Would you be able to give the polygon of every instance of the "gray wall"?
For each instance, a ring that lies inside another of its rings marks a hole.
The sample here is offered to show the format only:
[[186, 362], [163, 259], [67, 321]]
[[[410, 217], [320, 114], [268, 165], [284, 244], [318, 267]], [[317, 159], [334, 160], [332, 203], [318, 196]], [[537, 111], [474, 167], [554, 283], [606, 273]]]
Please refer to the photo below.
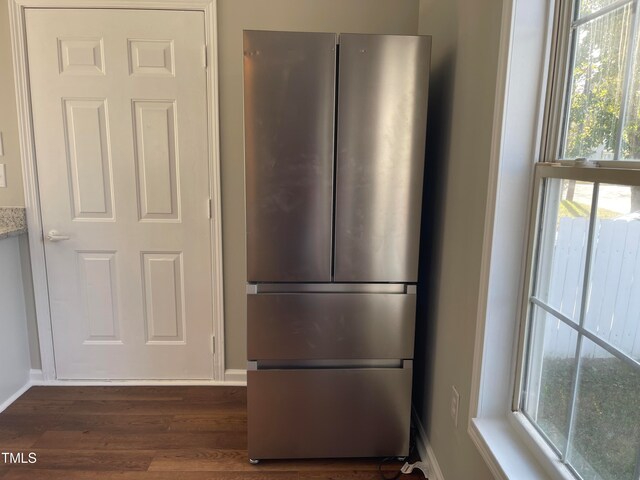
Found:
[[418, 0], [218, 0], [219, 47], [220, 111], [224, 268], [226, 335], [226, 368], [246, 369], [246, 312], [245, 297], [246, 267], [244, 213], [243, 127], [242, 96], [242, 29], [375, 33], [416, 34], [418, 25]]
[[[430, 86], [425, 188], [425, 205], [421, 259], [414, 387], [414, 403], [446, 480], [488, 479], [493, 478], [467, 432], [481, 259], [495, 95], [502, 8], [502, 0], [420, 0], [419, 33], [433, 35], [432, 76]], [[458, 423], [456, 428], [448, 412], [452, 386], [456, 386], [460, 396]]]
[[37, 322], [35, 307], [35, 300], [32, 277], [28, 235], [21, 235], [19, 238], [19, 247], [22, 275], [23, 288], [25, 301], [25, 307], [29, 345], [29, 350], [32, 369], [41, 369], [41, 361]]
[[[23, 190], [22, 170], [21, 165], [14, 83], [8, 11], [8, 2], [0, 0], [0, 130], [3, 138], [4, 156], [0, 157], [0, 163], [6, 164], [7, 188], [0, 188], [0, 207], [25, 205]], [[27, 236], [23, 235], [18, 239], [20, 258], [23, 268], [24, 297], [31, 361], [31, 367], [37, 369], [41, 367], [35, 312], [35, 306], [30, 269], [25, 268], [30, 265]]]
[[2, 309], [0, 314], [2, 329], [0, 336], [0, 406], [13, 395], [29, 381], [30, 367], [27, 333], [27, 324], [23, 294], [21, 267], [19, 249], [19, 237], [0, 238], [0, 305]]
[[6, 164], [7, 188], [0, 188], [0, 206], [24, 206], [24, 200], [18, 134], [17, 118], [12, 63], [8, 8], [8, 0], [0, 0], [0, 132], [2, 132], [4, 147], [4, 156], [0, 157], [0, 163]]

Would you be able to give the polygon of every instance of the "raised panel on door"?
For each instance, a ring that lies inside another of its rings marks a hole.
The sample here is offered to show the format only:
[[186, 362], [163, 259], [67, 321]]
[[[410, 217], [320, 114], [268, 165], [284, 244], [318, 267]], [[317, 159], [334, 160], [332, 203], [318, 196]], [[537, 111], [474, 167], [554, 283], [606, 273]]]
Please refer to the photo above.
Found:
[[338, 103], [335, 244], [335, 280], [350, 282], [417, 282], [418, 256], [425, 145], [430, 48], [430, 37], [381, 35], [341, 34], [340, 40]]
[[85, 100], [73, 99], [63, 99], [63, 118], [67, 149], [67, 165], [71, 192], [70, 196], [72, 215], [75, 220], [83, 219], [88, 220], [100, 218], [105, 219], [113, 219], [114, 214], [112, 184], [112, 167], [107, 120], [107, 105], [105, 99], [89, 99]]
[[178, 252], [170, 253], [142, 253], [143, 286], [145, 301], [144, 310], [147, 344], [162, 342], [184, 343], [184, 328], [185, 315], [182, 254]]
[[335, 73], [335, 34], [250, 31], [244, 31], [244, 102], [247, 256], [249, 281], [331, 281], [333, 184], [333, 156]]
[[58, 44], [59, 73], [65, 75], [105, 75], [104, 58], [104, 42], [102, 37], [63, 37], [58, 37], [57, 46]]
[[407, 359], [413, 357], [416, 295], [410, 294], [357, 293], [265, 293], [248, 295], [247, 351], [249, 360], [362, 359]]
[[134, 152], [136, 167], [138, 210], [141, 221], [158, 220], [179, 220], [179, 199], [177, 185], [177, 179], [179, 171], [176, 153], [176, 133], [175, 101], [163, 101], [133, 100], [133, 105], [135, 148]]
[[120, 336], [120, 311], [117, 298], [117, 289], [116, 252], [78, 252], [77, 256], [80, 281], [80, 294], [84, 309], [84, 319], [86, 323], [84, 344], [122, 343]]

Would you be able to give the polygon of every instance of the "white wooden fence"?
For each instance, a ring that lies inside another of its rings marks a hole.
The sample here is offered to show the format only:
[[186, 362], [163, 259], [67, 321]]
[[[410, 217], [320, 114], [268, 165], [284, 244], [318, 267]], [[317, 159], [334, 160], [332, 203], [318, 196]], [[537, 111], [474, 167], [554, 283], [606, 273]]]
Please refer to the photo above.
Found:
[[[588, 291], [589, 298], [585, 321], [586, 327], [634, 358], [640, 359], [640, 220], [612, 219], [598, 220], [595, 233], [595, 254], [591, 265], [592, 273]], [[559, 226], [554, 247], [550, 278], [548, 303], [577, 322], [580, 302], [588, 224], [588, 219], [563, 217], [559, 221]], [[560, 321], [555, 321], [548, 315], [544, 339], [545, 345], [544, 356], [570, 358], [574, 357], [577, 333]], [[609, 353], [589, 341], [584, 341], [582, 353], [583, 358], [598, 358], [609, 357]]]

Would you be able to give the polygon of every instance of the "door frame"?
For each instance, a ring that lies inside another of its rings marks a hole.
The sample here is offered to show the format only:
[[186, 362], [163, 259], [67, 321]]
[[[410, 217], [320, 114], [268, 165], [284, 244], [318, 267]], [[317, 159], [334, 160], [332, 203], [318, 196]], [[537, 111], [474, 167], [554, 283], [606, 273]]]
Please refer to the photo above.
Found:
[[[208, 118], [209, 184], [211, 199], [211, 243], [212, 263], [211, 267], [213, 315], [212, 320], [215, 339], [212, 346], [213, 378], [200, 384], [224, 383], [225, 375], [224, 315], [221, 213], [221, 197], [219, 145], [219, 113], [217, 57], [217, 0], [9, 0], [10, 29], [18, 119], [19, 137], [30, 253], [42, 371], [42, 380], [46, 383], [58, 383], [55, 365], [54, 349], [44, 244], [44, 238], [39, 195], [27, 58], [25, 9], [32, 8], [119, 9], [201, 11], [205, 16], [207, 79], [207, 112]], [[147, 383], [142, 381], [129, 383]]]

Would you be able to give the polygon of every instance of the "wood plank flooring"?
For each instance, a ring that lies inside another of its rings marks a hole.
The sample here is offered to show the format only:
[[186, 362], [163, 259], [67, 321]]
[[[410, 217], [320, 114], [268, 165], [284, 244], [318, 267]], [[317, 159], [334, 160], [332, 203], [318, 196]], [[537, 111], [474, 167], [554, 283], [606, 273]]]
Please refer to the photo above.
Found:
[[[37, 464], [6, 465], [0, 455], [0, 480], [230, 480], [381, 480], [377, 459], [265, 461], [256, 466], [249, 465], [247, 454], [246, 388], [241, 387], [33, 387], [0, 415], [0, 452], [23, 453], [36, 452]], [[390, 462], [382, 467], [386, 476], [390, 477], [401, 467], [401, 462]], [[423, 478], [419, 474], [405, 475], [401, 479]]]

